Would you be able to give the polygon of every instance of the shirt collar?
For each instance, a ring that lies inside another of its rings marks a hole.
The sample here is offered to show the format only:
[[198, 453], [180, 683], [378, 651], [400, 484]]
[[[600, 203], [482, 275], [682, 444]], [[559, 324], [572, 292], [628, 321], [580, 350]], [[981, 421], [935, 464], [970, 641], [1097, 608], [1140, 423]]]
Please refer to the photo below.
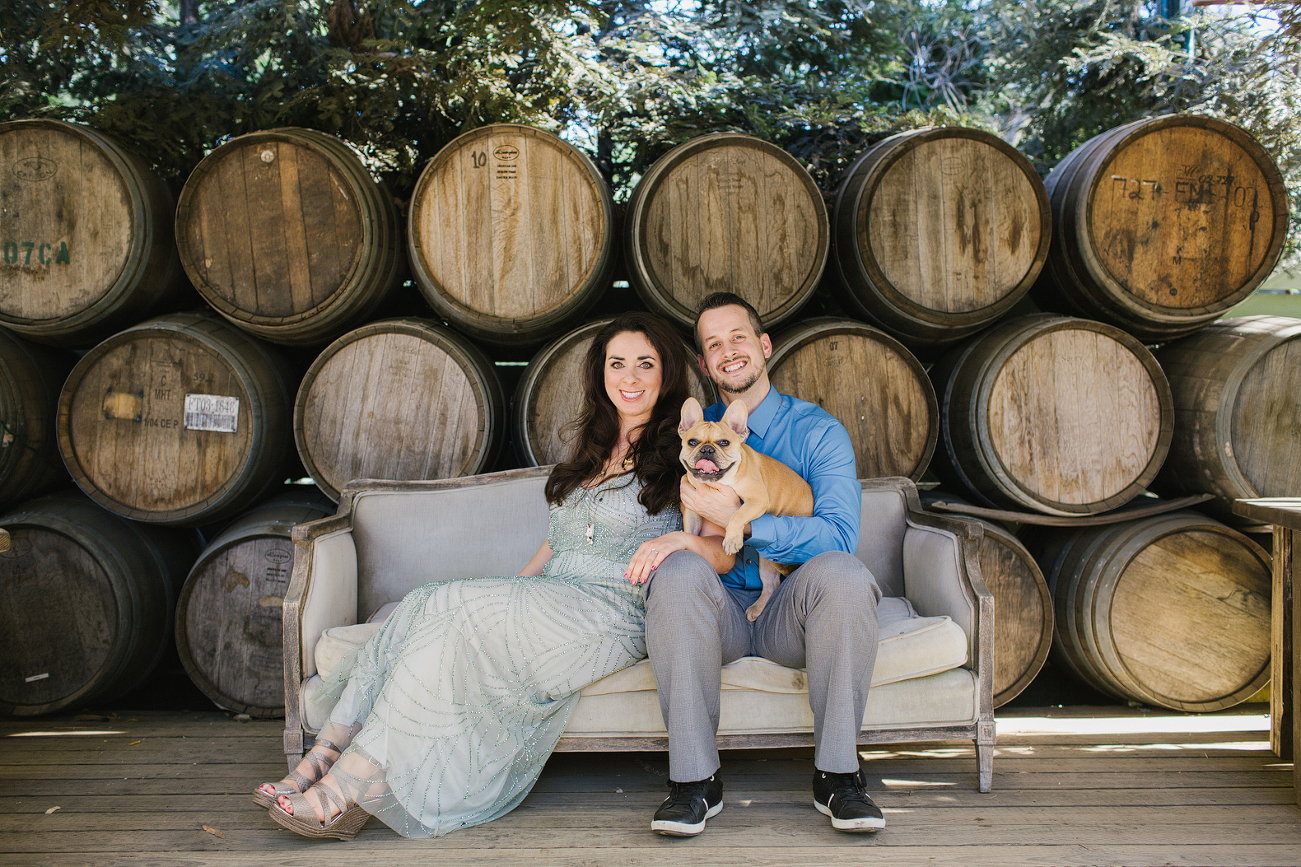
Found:
[[767, 395], [748, 417], [747, 425], [751, 433], [762, 440], [766, 434], [777, 413], [781, 400], [781, 395], [770, 385]]

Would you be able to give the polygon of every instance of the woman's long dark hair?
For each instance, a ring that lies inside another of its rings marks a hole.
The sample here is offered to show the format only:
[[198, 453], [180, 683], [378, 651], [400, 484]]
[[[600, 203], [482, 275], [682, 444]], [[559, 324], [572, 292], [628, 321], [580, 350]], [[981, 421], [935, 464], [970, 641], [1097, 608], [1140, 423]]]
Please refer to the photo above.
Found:
[[618, 334], [628, 332], [643, 334], [661, 358], [661, 382], [659, 396], [649, 419], [632, 441], [628, 455], [634, 462], [636, 478], [644, 485], [638, 499], [651, 515], [679, 502], [679, 482], [683, 472], [678, 456], [682, 445], [677, 431], [682, 404], [689, 395], [690, 356], [683, 340], [664, 319], [646, 312], [634, 311], [621, 314], [597, 333], [587, 353], [582, 374], [583, 407], [578, 417], [563, 429], [575, 437], [569, 459], [553, 468], [544, 491], [548, 502], [557, 503], [582, 484], [599, 476], [619, 440], [619, 416], [604, 387], [604, 366], [609, 343]]

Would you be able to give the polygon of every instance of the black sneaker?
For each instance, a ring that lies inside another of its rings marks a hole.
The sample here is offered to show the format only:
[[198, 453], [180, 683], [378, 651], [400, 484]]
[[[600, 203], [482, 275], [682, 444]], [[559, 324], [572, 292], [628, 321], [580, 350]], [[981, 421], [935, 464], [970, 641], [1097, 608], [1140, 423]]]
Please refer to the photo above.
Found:
[[722, 808], [722, 782], [716, 773], [705, 780], [683, 783], [669, 781], [670, 795], [655, 812], [651, 825], [652, 831], [671, 836], [695, 836], [704, 830], [707, 819], [718, 814]]
[[818, 811], [830, 817], [834, 829], [850, 832], [875, 832], [885, 827], [883, 814], [866, 793], [861, 771], [850, 774], [837, 774], [820, 771], [815, 771], [813, 783], [814, 805]]

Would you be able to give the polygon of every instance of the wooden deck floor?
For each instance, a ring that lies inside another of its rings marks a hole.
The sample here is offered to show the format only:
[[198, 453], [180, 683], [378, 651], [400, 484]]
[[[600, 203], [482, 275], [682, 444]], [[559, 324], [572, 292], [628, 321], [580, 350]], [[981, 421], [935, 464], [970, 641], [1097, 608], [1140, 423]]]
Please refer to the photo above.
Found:
[[1159, 712], [1091, 707], [1001, 714], [993, 793], [977, 793], [974, 752], [965, 744], [932, 744], [866, 752], [869, 784], [886, 815], [887, 829], [873, 837], [839, 834], [811, 807], [809, 751], [762, 751], [724, 754], [725, 809], [699, 838], [676, 840], [649, 833], [649, 817], [665, 792], [667, 758], [660, 754], [557, 755], [523, 806], [499, 821], [432, 840], [405, 841], [374, 820], [352, 843], [307, 841], [275, 827], [248, 797], [256, 782], [282, 776], [280, 721], [238, 722], [219, 712], [150, 712], [0, 722], [0, 865], [327, 865], [512, 865], [586, 867], [601, 865], [829, 865], [1172, 865], [1301, 865], [1301, 813], [1293, 800], [1290, 769], [1268, 750], [1265, 718], [1256, 704], [1245, 712], [1189, 717]]

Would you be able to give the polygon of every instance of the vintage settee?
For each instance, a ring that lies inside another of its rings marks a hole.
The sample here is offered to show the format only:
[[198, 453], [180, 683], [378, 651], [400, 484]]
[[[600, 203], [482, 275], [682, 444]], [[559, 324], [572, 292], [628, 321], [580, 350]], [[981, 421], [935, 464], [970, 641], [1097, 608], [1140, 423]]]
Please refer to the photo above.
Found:
[[[359, 480], [346, 486], [336, 515], [294, 527], [294, 569], [283, 609], [286, 704], [285, 754], [291, 766], [297, 762], [328, 715], [318, 670], [338, 665], [344, 654], [378, 629], [378, 621], [411, 589], [430, 580], [517, 573], [545, 536], [548, 520], [542, 491], [548, 468], [534, 468], [449, 480], [402, 482]], [[871, 569], [882, 587], [880, 650], [859, 743], [864, 744], [966, 739], [975, 741], [979, 790], [986, 793], [991, 787], [994, 728], [992, 697], [993, 601], [980, 576], [976, 555], [978, 523], [922, 512], [913, 482], [900, 478], [864, 480], [861, 538], [857, 556]], [[722, 749], [811, 745], [813, 723], [803, 672], [747, 657], [724, 667], [719, 744]], [[588, 686], [557, 749], [561, 751], [668, 749], [649, 659]]]

